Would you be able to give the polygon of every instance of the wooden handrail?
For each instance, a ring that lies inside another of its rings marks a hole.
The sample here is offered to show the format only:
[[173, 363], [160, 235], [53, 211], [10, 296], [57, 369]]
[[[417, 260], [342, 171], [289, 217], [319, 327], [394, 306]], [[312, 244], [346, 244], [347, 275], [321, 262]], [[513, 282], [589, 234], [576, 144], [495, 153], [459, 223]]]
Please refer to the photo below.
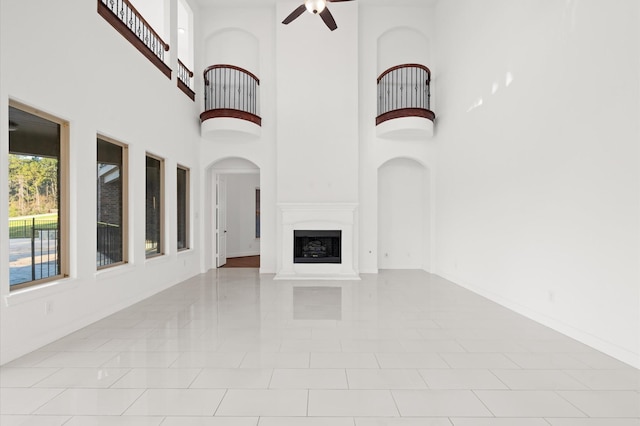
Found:
[[181, 67], [185, 70], [186, 70], [190, 78], [192, 78], [194, 75], [193, 71], [192, 71], [179, 59], [178, 58], [178, 63], [180, 67]]
[[259, 78], [252, 73], [248, 71], [247, 70], [237, 66], [225, 64], [216, 64], [218, 65], [213, 65], [208, 67], [204, 70], [203, 75], [205, 80], [205, 84], [209, 85], [209, 82], [206, 75], [208, 71], [213, 70], [211, 69], [227, 68], [236, 70], [246, 74], [253, 78], [257, 83], [259, 86], [260, 82]]
[[428, 75], [428, 82], [430, 81], [431, 73], [428, 67], [425, 66], [420, 64], [401, 64], [403, 65], [398, 65], [390, 68], [385, 71], [377, 78], [377, 82], [379, 83], [382, 78], [389, 73], [399, 69], [406, 68], [418, 68], [426, 71]]
[[[169, 50], [169, 45], [163, 41], [155, 31], [128, 0], [97, 0], [98, 12], [104, 19], [159, 69], [166, 76], [171, 80], [171, 69], [164, 61], [164, 52]], [[133, 20], [140, 31], [144, 31], [144, 38], [136, 32], [136, 28], [130, 28], [134, 25]], [[127, 18], [118, 14], [118, 7], [122, 13], [126, 9]], [[124, 21], [129, 18], [129, 22]]]
[[[160, 37], [150, 24], [146, 21], [140, 12], [131, 4], [129, 0], [121, 0], [122, 2], [127, 4], [127, 5], [142, 22], [142, 23], [146, 25], [153, 34], [158, 40], [158, 41], [162, 43], [165, 51], [169, 51], [170, 47], [167, 43], [163, 41], [162, 37]], [[108, 9], [117, 17], [119, 16], [110, 9], [112, 8]]]

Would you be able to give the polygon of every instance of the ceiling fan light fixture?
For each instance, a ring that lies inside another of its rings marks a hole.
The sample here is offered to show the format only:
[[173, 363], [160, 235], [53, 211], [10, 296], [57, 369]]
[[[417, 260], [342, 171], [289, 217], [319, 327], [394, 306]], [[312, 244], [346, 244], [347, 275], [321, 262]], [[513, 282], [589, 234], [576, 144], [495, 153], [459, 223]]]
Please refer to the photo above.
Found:
[[308, 11], [313, 14], [317, 14], [322, 12], [325, 8], [326, 6], [326, 0], [305, 0], [305, 6]]

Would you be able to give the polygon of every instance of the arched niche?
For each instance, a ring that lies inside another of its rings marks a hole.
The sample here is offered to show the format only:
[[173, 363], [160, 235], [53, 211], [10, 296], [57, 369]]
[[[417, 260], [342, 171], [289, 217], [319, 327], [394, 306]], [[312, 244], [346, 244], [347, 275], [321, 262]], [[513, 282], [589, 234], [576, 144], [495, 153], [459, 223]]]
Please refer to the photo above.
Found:
[[398, 65], [415, 63], [423, 65], [428, 67], [431, 60], [430, 47], [430, 41], [423, 33], [415, 29], [407, 27], [397, 27], [387, 31], [380, 36], [377, 41], [377, 71], [378, 75], [390, 68]]
[[401, 157], [392, 159], [382, 164], [378, 171], [378, 269], [421, 269], [429, 271], [431, 267], [431, 176], [430, 169], [415, 159]]
[[208, 36], [205, 41], [205, 50], [206, 66], [218, 64], [226, 64], [239, 67], [251, 72], [259, 76], [259, 39], [252, 34], [244, 30], [237, 28], [227, 28], [216, 32]]

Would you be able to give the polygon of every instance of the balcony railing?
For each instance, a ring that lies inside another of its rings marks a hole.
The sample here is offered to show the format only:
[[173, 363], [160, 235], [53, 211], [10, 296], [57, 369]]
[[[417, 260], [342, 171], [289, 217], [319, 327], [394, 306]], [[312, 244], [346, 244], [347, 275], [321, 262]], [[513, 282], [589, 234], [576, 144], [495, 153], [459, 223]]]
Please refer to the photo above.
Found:
[[193, 89], [193, 72], [186, 67], [183, 62], [178, 59], [178, 75], [177, 84], [179, 88], [193, 100], [195, 100], [195, 93]]
[[204, 71], [205, 91], [205, 110], [200, 116], [201, 122], [211, 118], [222, 117], [228, 117], [246, 120], [261, 126], [261, 120], [258, 109], [259, 101], [259, 80], [255, 75], [248, 71], [232, 65], [214, 65], [209, 67]]
[[431, 76], [430, 71], [427, 67], [417, 64], [406, 64], [393, 67], [382, 73], [378, 78], [378, 105], [376, 126], [388, 120], [403, 117], [422, 117], [434, 121], [435, 115], [430, 109], [430, 84]]
[[31, 281], [53, 277], [60, 274], [59, 251], [59, 223], [57, 219], [38, 219], [34, 217], [26, 219], [9, 219], [9, 231], [10, 245], [9, 249], [10, 273], [10, 287]]
[[169, 78], [171, 78], [171, 70], [164, 61], [164, 52], [168, 51], [169, 47], [128, 0], [98, 0], [98, 13], [128, 40]]
[[122, 230], [121, 226], [101, 222], [97, 222], [97, 267], [99, 268], [123, 261], [122, 242]]

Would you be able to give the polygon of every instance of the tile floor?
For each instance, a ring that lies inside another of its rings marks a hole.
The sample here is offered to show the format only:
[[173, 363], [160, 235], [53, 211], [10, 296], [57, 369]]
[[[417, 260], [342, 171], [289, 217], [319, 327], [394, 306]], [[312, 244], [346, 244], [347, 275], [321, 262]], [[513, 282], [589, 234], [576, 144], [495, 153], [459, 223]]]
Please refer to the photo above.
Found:
[[386, 271], [351, 282], [274, 281], [272, 276], [260, 276], [255, 269], [221, 269], [189, 280], [21, 358], [0, 368], [0, 425], [5, 426], [23, 425], [110, 426], [292, 426], [507, 426], [640, 426], [640, 372], [438, 277], [419, 271]]

